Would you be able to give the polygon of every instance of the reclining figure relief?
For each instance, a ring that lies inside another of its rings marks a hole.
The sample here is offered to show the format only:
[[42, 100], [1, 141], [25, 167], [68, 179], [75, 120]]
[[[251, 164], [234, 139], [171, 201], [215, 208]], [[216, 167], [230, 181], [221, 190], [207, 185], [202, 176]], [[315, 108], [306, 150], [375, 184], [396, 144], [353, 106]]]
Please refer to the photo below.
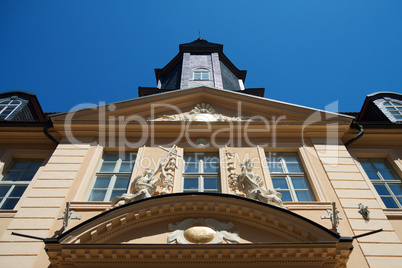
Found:
[[[154, 179], [152, 181], [152, 177], [153, 171], [150, 169], [146, 168], [144, 172], [140, 175], [136, 177], [132, 183], [130, 188], [129, 193], [118, 196], [113, 199], [111, 205], [114, 207], [129, 203], [133, 201], [139, 200], [153, 196], [157, 187], [160, 183], [160, 178]], [[162, 170], [163, 173], [163, 167]]]
[[264, 187], [264, 183], [260, 176], [256, 173], [252, 171], [254, 165], [251, 160], [247, 160], [242, 166], [242, 170], [240, 175], [238, 177], [238, 186], [239, 190], [244, 192], [247, 198], [253, 199], [255, 200], [285, 208], [281, 199], [282, 198], [282, 194], [274, 190], [268, 189], [268, 190]]

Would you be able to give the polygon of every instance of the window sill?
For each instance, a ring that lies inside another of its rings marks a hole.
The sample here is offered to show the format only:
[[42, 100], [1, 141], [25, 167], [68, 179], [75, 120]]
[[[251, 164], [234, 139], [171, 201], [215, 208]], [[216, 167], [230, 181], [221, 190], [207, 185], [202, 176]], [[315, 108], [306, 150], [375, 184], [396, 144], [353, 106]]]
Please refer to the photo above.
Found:
[[14, 218], [16, 213], [17, 213], [17, 210], [0, 210], [0, 218]]
[[402, 209], [385, 209], [383, 210], [387, 218], [393, 218], [391, 219], [400, 218], [402, 219]]

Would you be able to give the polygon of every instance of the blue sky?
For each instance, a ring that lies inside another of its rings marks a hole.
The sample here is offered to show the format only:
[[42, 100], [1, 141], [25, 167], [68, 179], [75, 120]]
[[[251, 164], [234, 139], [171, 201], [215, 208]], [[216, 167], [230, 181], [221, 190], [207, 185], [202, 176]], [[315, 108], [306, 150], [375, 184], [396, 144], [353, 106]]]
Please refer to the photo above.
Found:
[[273, 99], [320, 109], [335, 101], [339, 101], [339, 110], [344, 112], [359, 111], [367, 94], [379, 91], [402, 92], [402, 1], [372, 1], [368, 0], [356, 1], [303, 1], [299, 0], [257, 1], [140, 1], [30, 1], [1, 0], [0, 5], [0, 91], [21, 90], [32, 92], [36, 94], [45, 112], [64, 112], [81, 103], [114, 102], [137, 97], [138, 86], [156, 86], [154, 68], [163, 68], [178, 52], [178, 45], [196, 40], [199, 29], [203, 38], [211, 42], [223, 44], [225, 55], [240, 69], [249, 71], [245, 82], [247, 88], [266, 87], [265, 97]]

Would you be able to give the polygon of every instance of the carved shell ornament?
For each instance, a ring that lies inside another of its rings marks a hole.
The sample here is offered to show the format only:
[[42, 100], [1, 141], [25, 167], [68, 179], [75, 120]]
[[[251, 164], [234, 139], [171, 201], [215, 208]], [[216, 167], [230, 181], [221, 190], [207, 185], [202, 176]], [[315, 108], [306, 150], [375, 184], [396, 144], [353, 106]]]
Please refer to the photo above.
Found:
[[182, 115], [163, 115], [160, 119], [167, 121], [187, 121], [210, 122], [223, 122], [244, 121], [250, 119], [250, 117], [245, 116], [231, 117], [227, 116], [217, 113], [215, 109], [210, 105], [205, 103], [201, 103], [196, 105], [188, 114]]
[[233, 227], [233, 223], [229, 222], [226, 223], [217, 221], [217, 220], [210, 218], [205, 219], [201, 218], [193, 219], [195, 218], [190, 218], [180, 222], [175, 223], [177, 224], [169, 224], [169, 229], [174, 231], [168, 236], [168, 244], [220, 244], [224, 242], [231, 244], [240, 243], [240, 239], [237, 233], [232, 233], [225, 230], [229, 229]]

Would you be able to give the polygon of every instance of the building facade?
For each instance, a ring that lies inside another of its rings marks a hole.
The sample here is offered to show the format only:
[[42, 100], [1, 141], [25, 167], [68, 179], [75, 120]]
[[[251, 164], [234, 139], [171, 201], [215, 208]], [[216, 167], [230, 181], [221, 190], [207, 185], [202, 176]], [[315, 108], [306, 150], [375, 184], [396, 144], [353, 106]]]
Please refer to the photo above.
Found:
[[245, 88], [246, 71], [238, 70], [223, 53], [223, 46], [198, 39], [190, 43], [180, 45], [178, 54], [163, 69], [155, 69], [157, 87], [139, 87], [139, 98], [64, 113], [44, 114], [35, 95], [25, 92], [6, 92], [0, 94], [0, 258], [3, 267], [145, 267], [244, 267], [248, 265], [261, 267], [399, 267], [402, 260], [402, 94], [381, 91], [366, 97], [361, 111], [354, 113], [334, 113], [264, 98], [264, 88]]

